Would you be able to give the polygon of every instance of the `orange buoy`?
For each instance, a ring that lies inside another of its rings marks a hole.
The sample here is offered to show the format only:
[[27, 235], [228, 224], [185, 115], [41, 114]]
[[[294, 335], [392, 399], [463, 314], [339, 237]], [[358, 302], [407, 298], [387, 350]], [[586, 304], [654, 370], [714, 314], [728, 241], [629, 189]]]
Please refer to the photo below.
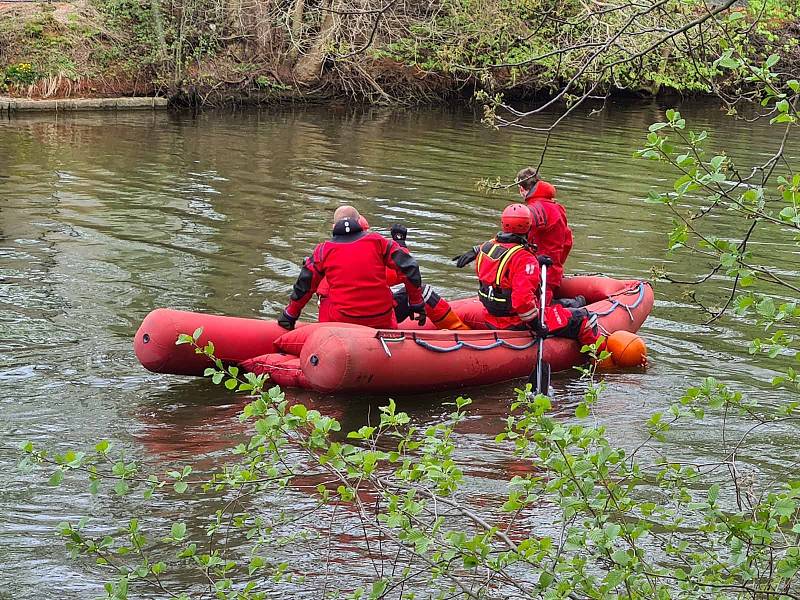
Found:
[[645, 342], [640, 336], [625, 330], [619, 330], [610, 334], [607, 340], [607, 350], [612, 354], [611, 358], [615, 366], [626, 368], [638, 366], [645, 366], [647, 362], [647, 350]]

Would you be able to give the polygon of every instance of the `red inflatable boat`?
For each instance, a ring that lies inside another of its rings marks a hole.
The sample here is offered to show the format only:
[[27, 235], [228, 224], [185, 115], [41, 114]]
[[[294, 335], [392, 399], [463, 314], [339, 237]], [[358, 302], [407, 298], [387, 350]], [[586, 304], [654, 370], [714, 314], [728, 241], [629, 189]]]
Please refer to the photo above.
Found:
[[[287, 332], [274, 321], [219, 316], [167, 309], [155, 309], [144, 320], [136, 334], [134, 345], [136, 354], [142, 365], [152, 372], [200, 376], [209, 364], [207, 359], [186, 345], [175, 346], [178, 335], [203, 327], [199, 343], [214, 341], [217, 356], [226, 363], [239, 365], [254, 373], [267, 373], [275, 384], [327, 392], [355, 391], [409, 393], [487, 384], [527, 376], [536, 360], [538, 343], [530, 332], [486, 330], [480, 318], [481, 306], [476, 298], [451, 301], [452, 307], [473, 331], [434, 330], [430, 325], [398, 330], [378, 330], [357, 325], [330, 323], [299, 324], [295, 330]], [[586, 296], [589, 310], [598, 315], [601, 329], [606, 335], [619, 330], [636, 332], [653, 308], [653, 293], [649, 284], [641, 281], [623, 281], [594, 275], [564, 278], [560, 291], [565, 297]], [[553, 372], [569, 369], [585, 360], [576, 341], [552, 337], [545, 340], [544, 352]]]

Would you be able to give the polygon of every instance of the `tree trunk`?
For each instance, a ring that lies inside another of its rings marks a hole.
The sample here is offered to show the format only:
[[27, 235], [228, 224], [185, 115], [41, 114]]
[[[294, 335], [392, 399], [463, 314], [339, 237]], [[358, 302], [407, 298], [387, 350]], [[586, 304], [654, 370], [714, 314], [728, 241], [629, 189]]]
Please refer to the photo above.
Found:
[[[339, 16], [329, 10], [325, 10], [320, 30], [308, 51], [299, 58], [294, 68], [293, 75], [298, 84], [311, 84], [319, 79], [326, 56], [327, 47], [338, 31], [340, 20]], [[337, 0], [326, 0], [324, 6], [328, 9], [335, 9], [338, 5]]]
[[153, 18], [155, 33], [158, 44], [158, 59], [163, 60], [166, 58], [167, 52], [163, 22], [160, 4], [160, 0], [150, 0], [152, 16]]
[[292, 12], [290, 29], [292, 46], [289, 51], [288, 56], [292, 66], [296, 63], [298, 57], [301, 40], [303, 25], [305, 4], [305, 0], [295, 0]]

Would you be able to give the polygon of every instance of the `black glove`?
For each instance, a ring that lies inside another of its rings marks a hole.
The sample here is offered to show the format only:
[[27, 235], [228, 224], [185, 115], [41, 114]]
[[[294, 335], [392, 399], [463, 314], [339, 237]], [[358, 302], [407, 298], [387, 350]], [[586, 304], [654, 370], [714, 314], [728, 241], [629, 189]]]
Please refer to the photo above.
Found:
[[477, 246], [475, 246], [467, 252], [461, 255], [452, 258], [451, 260], [455, 262], [458, 268], [462, 268], [474, 261], [477, 258], [479, 250]]
[[393, 224], [390, 231], [391, 238], [404, 248], [407, 247], [406, 240], [408, 231], [406, 227], [400, 224]]
[[545, 337], [549, 334], [549, 330], [544, 320], [544, 316], [541, 311], [540, 314], [531, 322], [532, 328], [536, 334], [541, 337]]
[[[417, 320], [420, 326], [426, 325], [427, 318], [425, 309], [425, 305], [423, 302], [422, 304], [409, 305], [409, 318], [412, 320]], [[418, 315], [418, 319], [415, 319], [415, 314]]]
[[287, 330], [294, 330], [297, 318], [290, 315], [284, 310], [281, 316], [277, 321], [278, 325]]
[[540, 266], [545, 266], [549, 268], [550, 267], [554, 264], [552, 258], [546, 255], [537, 255], [537, 260]]

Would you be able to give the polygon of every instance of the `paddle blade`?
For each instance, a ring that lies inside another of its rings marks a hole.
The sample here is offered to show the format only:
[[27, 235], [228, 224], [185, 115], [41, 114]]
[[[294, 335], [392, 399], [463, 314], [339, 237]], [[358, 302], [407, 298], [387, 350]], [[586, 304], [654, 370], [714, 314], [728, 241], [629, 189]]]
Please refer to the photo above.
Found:
[[528, 381], [532, 386], [532, 393], [537, 394], [548, 395], [550, 386], [550, 364], [542, 360], [537, 366], [529, 377]]

